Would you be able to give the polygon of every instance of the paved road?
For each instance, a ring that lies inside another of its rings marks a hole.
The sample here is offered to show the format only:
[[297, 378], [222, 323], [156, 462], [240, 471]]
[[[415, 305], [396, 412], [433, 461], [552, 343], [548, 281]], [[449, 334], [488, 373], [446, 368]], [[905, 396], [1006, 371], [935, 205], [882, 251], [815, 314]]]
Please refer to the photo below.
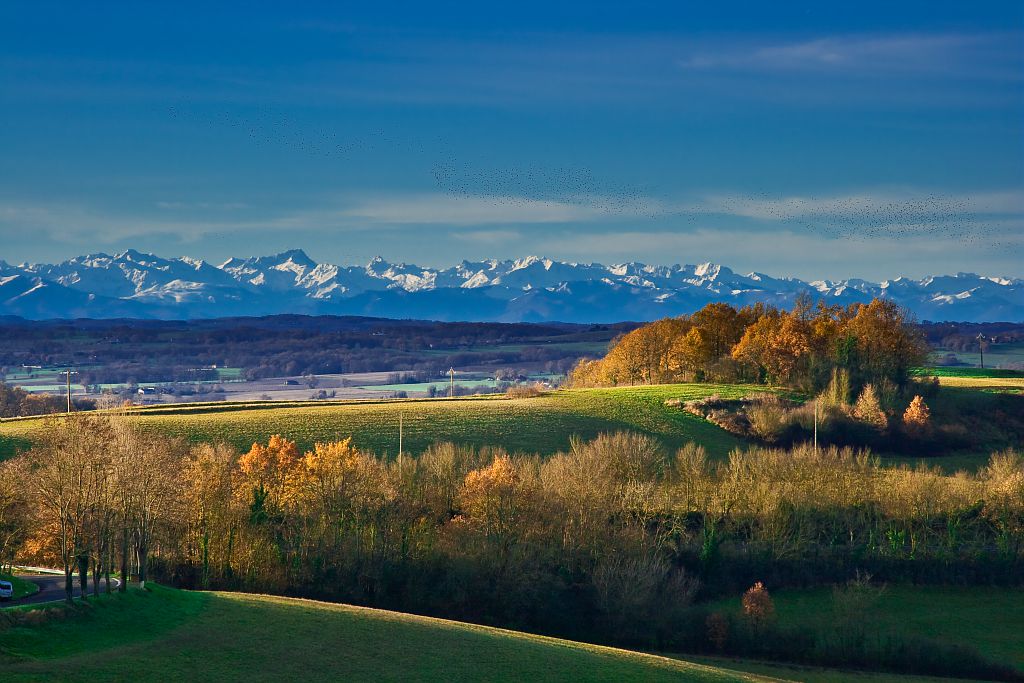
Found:
[[[28, 604], [35, 604], [61, 600], [65, 600], [65, 577], [61, 574], [35, 574], [28, 573], [17, 575], [21, 578], [37, 584], [41, 588], [37, 593], [20, 599], [0, 603], [0, 606], [8, 606]], [[81, 597], [80, 585], [76, 574], [74, 584], [74, 597]], [[111, 578], [111, 586], [114, 591], [119, 584], [118, 579]], [[100, 593], [104, 592], [106, 587], [105, 581], [101, 578], [100, 585]], [[92, 595], [93, 582], [90, 577], [88, 584], [89, 595]]]

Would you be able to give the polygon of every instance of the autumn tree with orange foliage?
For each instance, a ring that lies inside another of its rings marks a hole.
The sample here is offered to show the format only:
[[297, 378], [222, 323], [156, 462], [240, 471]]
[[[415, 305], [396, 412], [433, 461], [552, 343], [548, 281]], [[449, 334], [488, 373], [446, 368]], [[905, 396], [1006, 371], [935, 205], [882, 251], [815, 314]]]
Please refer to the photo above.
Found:
[[741, 339], [732, 349], [732, 357], [736, 360], [760, 368], [770, 383], [785, 385], [793, 383], [801, 367], [809, 357], [812, 350], [810, 328], [806, 321], [792, 313], [774, 311], [763, 316], [748, 328]]
[[629, 384], [652, 384], [685, 381], [763, 381], [817, 392], [830, 382], [836, 369], [845, 371], [855, 387], [884, 380], [903, 386], [911, 368], [924, 362], [928, 348], [907, 313], [890, 301], [880, 300], [848, 306], [813, 305], [809, 296], [799, 296], [790, 312], [760, 305], [736, 309], [726, 303], [713, 303], [688, 316], [656, 321], [632, 331], [615, 342], [603, 360], [583, 359], [569, 376], [571, 386], [603, 386]]
[[742, 598], [742, 608], [745, 619], [755, 628], [759, 629], [763, 628], [772, 622], [775, 616], [775, 609], [773, 600], [762, 582], [758, 581], [746, 591]]
[[906, 429], [913, 434], [920, 435], [926, 434], [931, 429], [930, 414], [930, 409], [920, 395], [915, 395], [903, 415], [903, 424]]
[[507, 455], [498, 455], [488, 466], [468, 473], [460, 493], [460, 500], [466, 518], [481, 528], [485, 536], [506, 547], [514, 541], [519, 519], [524, 510], [523, 497], [526, 492], [520, 472]]

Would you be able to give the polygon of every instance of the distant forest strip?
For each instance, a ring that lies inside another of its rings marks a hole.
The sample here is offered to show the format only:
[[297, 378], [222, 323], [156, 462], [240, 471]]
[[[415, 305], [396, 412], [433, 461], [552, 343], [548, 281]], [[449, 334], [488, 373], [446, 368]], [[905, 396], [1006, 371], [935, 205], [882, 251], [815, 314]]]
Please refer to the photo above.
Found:
[[454, 366], [483, 365], [498, 368], [528, 364], [562, 375], [583, 355], [593, 349], [603, 350], [609, 341], [637, 324], [604, 325], [465, 323], [329, 317], [275, 316], [263, 318], [240, 318], [192, 321], [96, 320], [37, 322], [0, 317], [0, 372], [9, 375], [31, 371], [32, 366], [74, 368], [76, 385], [143, 382], [199, 382], [219, 379], [214, 367], [242, 369], [240, 379], [398, 370], [436, 375]]

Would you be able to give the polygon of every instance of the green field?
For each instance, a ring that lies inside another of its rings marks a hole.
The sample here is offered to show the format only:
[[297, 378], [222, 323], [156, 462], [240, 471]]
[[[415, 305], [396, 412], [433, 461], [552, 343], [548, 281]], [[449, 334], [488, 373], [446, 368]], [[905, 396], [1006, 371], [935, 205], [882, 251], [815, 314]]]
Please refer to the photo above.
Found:
[[[434, 382], [372, 385], [362, 385], [356, 388], [373, 391], [401, 391], [426, 393], [431, 385], [438, 391], [445, 392], [450, 388], [451, 381], [438, 381]], [[495, 388], [499, 383], [492, 378], [482, 378], [480, 379], [456, 379], [454, 384], [459, 387], [473, 388], [479, 386], [485, 386], [489, 388]]]
[[930, 366], [916, 369], [913, 374], [917, 376], [933, 376], [941, 378], [946, 377], [991, 378], [1024, 378], [1024, 371], [1004, 369], [965, 367]]
[[[956, 645], [969, 645], [989, 659], [1014, 665], [1024, 673], [1024, 588], [905, 586], [892, 585], [884, 588], [878, 601], [870, 610], [872, 626], [880, 631], [922, 636]], [[772, 593], [780, 625], [809, 627], [818, 632], [829, 628], [835, 618], [831, 588], [785, 589]], [[740, 598], [715, 602], [714, 608], [740, 611]]]
[[[154, 407], [135, 410], [133, 419], [144, 429], [181, 437], [193, 442], [223, 441], [245, 450], [255, 441], [263, 441], [278, 433], [296, 441], [301, 448], [311, 448], [314, 443], [352, 437], [357, 446], [380, 453], [397, 453], [400, 412], [404, 426], [404, 449], [416, 454], [433, 443], [444, 441], [476, 445], [501, 445], [511, 451], [549, 454], [568, 448], [571, 437], [591, 438], [605, 431], [630, 430], [655, 436], [672, 450], [690, 441], [702, 443], [712, 456], [723, 457], [743, 441], [698, 417], [664, 405], [667, 398], [689, 400], [717, 393], [725, 397], [739, 397], [757, 390], [749, 386], [731, 385], [684, 384], [674, 385], [553, 391], [536, 398], [511, 400], [503, 396], [425, 400], [270, 403], [215, 403]], [[0, 457], [11, 455], [16, 449], [30, 446], [33, 437], [45, 424], [41, 418], [0, 421]]]
[[102, 597], [68, 618], [0, 631], [0, 664], [4, 681], [251, 681], [268, 680], [439, 681], [463, 680], [510, 681], [753, 681], [765, 678], [680, 660], [432, 618], [320, 602], [246, 594], [188, 592], [155, 586], [152, 591]]
[[1024, 371], [1002, 369], [962, 367], [924, 367], [916, 370], [914, 374], [920, 377], [937, 377], [941, 386], [963, 387], [987, 391], [1019, 393], [1024, 392]]

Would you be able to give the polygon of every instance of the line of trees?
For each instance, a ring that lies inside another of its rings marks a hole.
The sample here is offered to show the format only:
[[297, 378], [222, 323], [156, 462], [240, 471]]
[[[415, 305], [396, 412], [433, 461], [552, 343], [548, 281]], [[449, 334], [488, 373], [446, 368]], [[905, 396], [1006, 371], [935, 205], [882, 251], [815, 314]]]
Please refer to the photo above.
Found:
[[64, 568], [66, 601], [72, 601], [74, 574], [79, 574], [82, 596], [87, 596], [87, 576], [92, 573], [94, 594], [98, 594], [105, 578], [105, 591], [111, 592], [111, 573], [121, 574], [120, 590], [125, 591], [127, 578], [133, 574], [143, 587], [147, 579], [150, 551], [155, 528], [170, 519], [180, 501], [180, 474], [173, 468], [180, 463], [180, 446], [135, 431], [124, 416], [83, 414], [51, 419], [37, 447], [0, 465], [0, 549], [10, 563], [16, 554]]
[[758, 304], [737, 309], [726, 303], [713, 303], [690, 315], [656, 321], [620, 337], [603, 360], [582, 360], [570, 375], [573, 386], [602, 386], [668, 383], [682, 381], [759, 382], [817, 391], [828, 385], [837, 368], [849, 374], [855, 389], [870, 383], [891, 382], [901, 387], [908, 380], [910, 369], [924, 363], [929, 349], [923, 337], [907, 313], [891, 301], [876, 299], [869, 303], [846, 306], [814, 305], [809, 296], [799, 298], [792, 310], [786, 311]]
[[[12, 387], [0, 381], [0, 418], [47, 414], [66, 411], [67, 401], [65, 397], [39, 393], [30, 393], [18, 387]], [[95, 401], [77, 399], [73, 401], [74, 408], [80, 410], [89, 410], [95, 408]]]
[[45, 444], [0, 465], [0, 548], [8, 557], [63, 565], [70, 585], [73, 570], [88, 567], [97, 579], [117, 569], [144, 582], [150, 575], [186, 587], [240, 589], [308, 596], [445, 616], [581, 638], [664, 648], [690, 646], [695, 638], [689, 611], [694, 597], [735, 593], [760, 580], [773, 587], [841, 582], [864, 570], [884, 581], [1018, 583], [1024, 569], [1024, 456], [1011, 450], [994, 456], [977, 474], [946, 475], [928, 467], [883, 468], [868, 453], [832, 448], [754, 449], [714, 462], [695, 444], [670, 455], [649, 437], [628, 433], [604, 435], [549, 458], [438, 443], [419, 457], [382, 458], [356, 449], [349, 440], [319, 444], [305, 453], [279, 435], [242, 453], [217, 443], [192, 445], [138, 433], [127, 416], [97, 415], [55, 419]]

